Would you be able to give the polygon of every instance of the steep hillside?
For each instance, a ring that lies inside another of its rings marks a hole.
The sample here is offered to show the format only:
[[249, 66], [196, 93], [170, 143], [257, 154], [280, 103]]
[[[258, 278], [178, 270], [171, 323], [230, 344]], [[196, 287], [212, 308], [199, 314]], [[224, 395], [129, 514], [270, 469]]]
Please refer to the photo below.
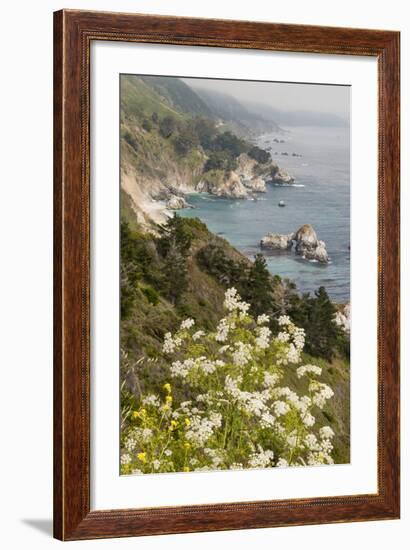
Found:
[[273, 118], [259, 111], [249, 109], [243, 104], [238, 101], [232, 96], [218, 92], [195, 87], [197, 94], [201, 97], [211, 110], [214, 113], [234, 130], [245, 136], [251, 136], [257, 134], [269, 132], [279, 132], [280, 128]]
[[[211, 233], [199, 219], [174, 217], [156, 231], [158, 236], [146, 233], [136, 220], [129, 197], [123, 192], [121, 208], [121, 332], [123, 394], [124, 403], [150, 392], [160, 393], [168, 375], [169, 367], [162, 350], [165, 333], [176, 331], [184, 319], [194, 319], [197, 329], [214, 330], [225, 313], [223, 307], [226, 289], [235, 286], [250, 305], [254, 316], [265, 312], [271, 315], [271, 328], [275, 333], [278, 329], [275, 320], [280, 314], [289, 313], [297, 307], [304, 310], [308, 303], [301, 302], [294, 285], [275, 277], [271, 277], [261, 259], [250, 262], [222, 238]], [[322, 381], [335, 388], [335, 396], [317, 416], [317, 426], [331, 425], [335, 432], [335, 456], [338, 462], [347, 462], [349, 457], [349, 370], [347, 362], [338, 354], [329, 360], [303, 355], [304, 364], [318, 364], [322, 369]], [[304, 392], [306, 382], [297, 378], [294, 368], [285, 371], [284, 384]], [[183, 386], [176, 386], [175, 395], [182, 399], [190, 398]], [[324, 320], [319, 328], [322, 342], [326, 339], [326, 325], [329, 321]]]
[[198, 95], [183, 82], [176, 78], [144, 77], [126, 75], [121, 77], [121, 187], [130, 197], [139, 222], [146, 227], [152, 226], [152, 222], [163, 222], [170, 213], [165, 210], [189, 206], [180, 198], [194, 191], [203, 191], [227, 198], [245, 198], [265, 191], [265, 183], [271, 181], [289, 183], [294, 180], [273, 162], [269, 153], [260, 149], [229, 131], [213, 118], [212, 112]]
[[163, 100], [167, 102], [177, 110], [194, 116], [200, 115], [214, 119], [215, 115], [206, 103], [201, 98], [201, 97], [179, 78], [151, 76], [144, 76], [141, 79], [158, 93]]

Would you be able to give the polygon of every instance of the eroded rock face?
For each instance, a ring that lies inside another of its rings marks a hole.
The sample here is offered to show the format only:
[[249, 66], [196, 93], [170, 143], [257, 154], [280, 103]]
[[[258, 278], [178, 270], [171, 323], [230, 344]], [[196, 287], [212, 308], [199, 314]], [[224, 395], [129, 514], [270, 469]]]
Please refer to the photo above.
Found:
[[329, 260], [325, 242], [317, 239], [316, 232], [310, 224], [305, 224], [297, 230], [294, 237], [295, 243], [295, 253], [309, 260], [315, 260], [321, 263], [328, 263]]
[[294, 239], [297, 245], [309, 247], [316, 247], [318, 243], [316, 232], [310, 224], [305, 224], [296, 231]]
[[272, 164], [270, 173], [271, 181], [272, 183], [285, 184], [291, 184], [295, 182], [294, 178], [288, 174], [285, 170], [279, 168], [277, 164], [273, 163]]
[[187, 208], [193, 208], [191, 207], [193, 206], [186, 202], [185, 198], [180, 196], [173, 195], [167, 200], [166, 205], [167, 209], [172, 210], [177, 210]]
[[247, 180], [243, 180], [243, 184], [254, 193], [265, 193], [266, 191], [266, 186], [265, 182], [261, 177], [257, 176], [256, 176], [251, 179]]
[[261, 239], [260, 244], [261, 248], [273, 250], [287, 250], [292, 248], [293, 244], [293, 240], [294, 234], [277, 234], [269, 233]]

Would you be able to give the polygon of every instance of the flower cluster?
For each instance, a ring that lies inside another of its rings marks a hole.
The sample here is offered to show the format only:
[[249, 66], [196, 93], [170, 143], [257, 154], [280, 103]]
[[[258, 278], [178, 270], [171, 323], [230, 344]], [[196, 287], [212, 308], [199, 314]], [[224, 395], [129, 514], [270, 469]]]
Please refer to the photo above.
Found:
[[[320, 425], [317, 419], [318, 413], [333, 395], [333, 390], [326, 384], [318, 380], [322, 373], [322, 368], [311, 364], [301, 364], [305, 337], [303, 330], [295, 326], [289, 317], [283, 315], [277, 320], [281, 331], [275, 336], [269, 327], [270, 316], [260, 315], [255, 321], [249, 313], [249, 304], [243, 302], [235, 289], [231, 288], [225, 294], [224, 306], [227, 313], [219, 322], [215, 331], [207, 332], [195, 328], [195, 321], [190, 318], [184, 320], [175, 334], [166, 333], [163, 344], [163, 357], [167, 379], [163, 381], [160, 393], [143, 395], [127, 413], [126, 428], [122, 430], [121, 473], [135, 474], [161, 472], [278, 467], [324, 464], [333, 464], [332, 454], [334, 433], [331, 427]], [[306, 394], [301, 394], [282, 382], [293, 379], [301, 379], [301, 387], [306, 387]], [[189, 399], [181, 400], [181, 383]]]

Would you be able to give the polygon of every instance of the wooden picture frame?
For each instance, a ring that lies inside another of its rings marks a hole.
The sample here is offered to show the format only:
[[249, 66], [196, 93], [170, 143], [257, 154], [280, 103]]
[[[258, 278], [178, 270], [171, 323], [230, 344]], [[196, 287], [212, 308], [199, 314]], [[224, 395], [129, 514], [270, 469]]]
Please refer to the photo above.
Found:
[[[144, 15], [64, 10], [54, 13], [54, 356], [54, 537], [65, 540], [238, 529], [389, 519], [399, 518], [400, 505], [399, 446], [399, 106], [399, 33], [387, 31], [167, 17]], [[365, 495], [172, 507], [90, 511], [90, 209], [89, 205], [90, 183], [89, 111], [90, 107], [90, 47], [93, 40], [157, 43], [166, 44], [365, 56], [377, 57], [379, 93], [378, 224], [378, 493]]]

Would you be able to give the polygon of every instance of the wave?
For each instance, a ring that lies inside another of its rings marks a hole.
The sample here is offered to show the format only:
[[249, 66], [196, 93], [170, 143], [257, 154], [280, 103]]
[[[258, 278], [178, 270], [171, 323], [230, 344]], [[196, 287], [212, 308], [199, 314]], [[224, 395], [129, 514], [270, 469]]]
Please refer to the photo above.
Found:
[[294, 183], [290, 184], [277, 183], [273, 183], [273, 186], [276, 187], [285, 188], [289, 187], [304, 188], [305, 186], [304, 184]]

